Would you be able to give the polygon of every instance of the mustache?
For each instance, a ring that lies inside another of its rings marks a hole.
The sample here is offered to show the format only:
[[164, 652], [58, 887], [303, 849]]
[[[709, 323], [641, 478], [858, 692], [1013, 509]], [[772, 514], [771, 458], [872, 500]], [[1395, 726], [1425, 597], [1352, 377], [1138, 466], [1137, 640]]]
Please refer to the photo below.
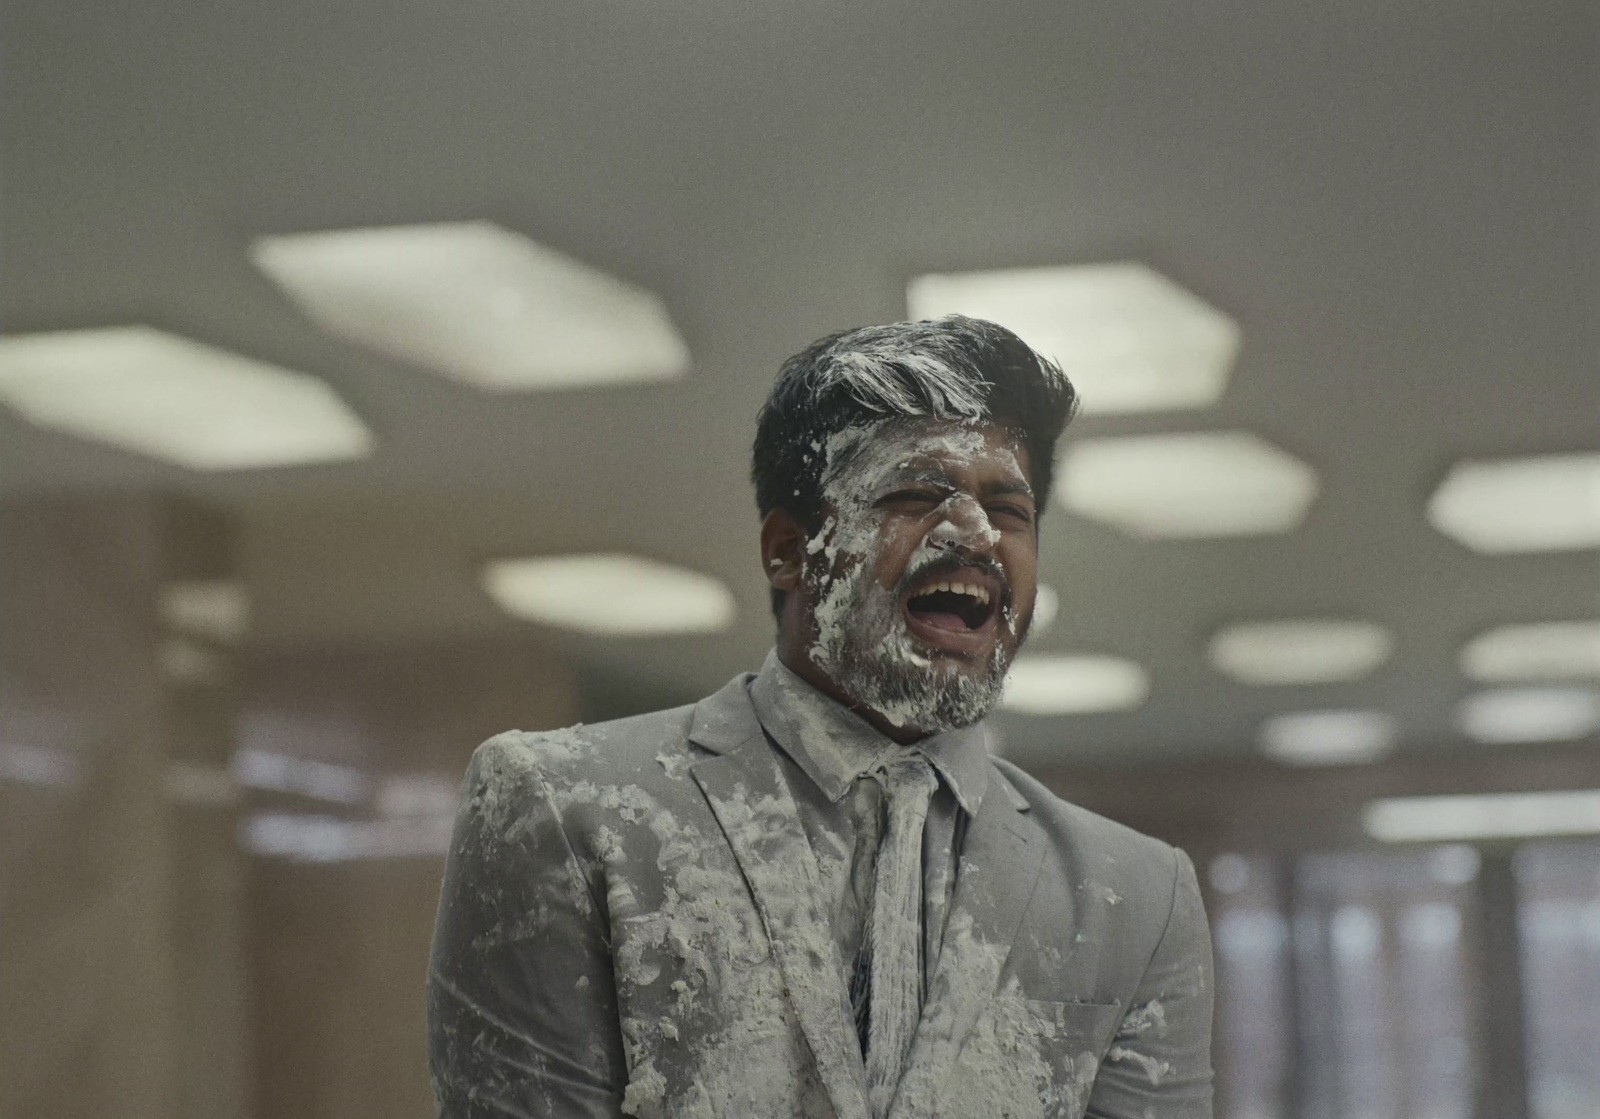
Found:
[[976, 568], [992, 576], [999, 585], [1002, 597], [1001, 605], [1009, 605], [1012, 598], [1011, 585], [1004, 570], [999, 563], [990, 556], [953, 549], [927, 558], [908, 567], [896, 586], [896, 596], [903, 595], [915, 583], [930, 575], [951, 574], [964, 568]]

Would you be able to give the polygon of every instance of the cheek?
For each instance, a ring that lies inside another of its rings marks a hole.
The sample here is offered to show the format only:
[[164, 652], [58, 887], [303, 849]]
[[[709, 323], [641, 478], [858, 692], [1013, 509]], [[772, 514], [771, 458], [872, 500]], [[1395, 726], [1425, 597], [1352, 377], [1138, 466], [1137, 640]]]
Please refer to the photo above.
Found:
[[888, 590], [897, 587], [914, 557], [930, 535], [924, 522], [891, 521], [883, 526], [876, 540], [876, 545], [870, 560], [877, 581]]
[[821, 530], [806, 543], [804, 561], [806, 577], [814, 582], [825, 586], [847, 578], [865, 566], [876, 571], [885, 548], [885, 534], [882, 519], [870, 510], [850, 510], [826, 517]]
[[1030, 608], [1035, 594], [1037, 575], [1037, 552], [1030, 544], [1019, 541], [1014, 547], [1002, 547], [999, 557], [1011, 582], [1015, 601], [1018, 606]]

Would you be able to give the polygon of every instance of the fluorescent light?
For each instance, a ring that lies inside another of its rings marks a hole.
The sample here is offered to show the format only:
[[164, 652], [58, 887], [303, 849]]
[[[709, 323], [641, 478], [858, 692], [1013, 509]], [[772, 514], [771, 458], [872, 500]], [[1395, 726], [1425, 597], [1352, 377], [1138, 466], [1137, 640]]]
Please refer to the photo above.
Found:
[[1394, 640], [1387, 630], [1370, 622], [1327, 620], [1287, 620], [1236, 625], [1222, 630], [1210, 641], [1207, 652], [1214, 668], [1246, 684], [1259, 685], [1316, 683], [1352, 680], [1366, 675], [1389, 657]]
[[620, 554], [593, 554], [505, 560], [487, 564], [482, 577], [484, 588], [502, 610], [514, 617], [577, 631], [605, 635], [646, 635], [713, 632], [726, 628], [734, 619], [735, 605], [730, 591], [718, 580], [687, 569], [639, 557]]
[[1489, 690], [1472, 695], [1462, 702], [1457, 714], [1458, 725], [1465, 734], [1481, 743], [1496, 744], [1568, 740], [1584, 737], [1600, 729], [1600, 690], [1580, 687], [1527, 687]]
[[12, 336], [0, 339], [0, 399], [37, 426], [113, 445], [203, 472], [358, 459], [371, 454], [372, 435], [329, 386], [318, 379], [142, 326], [127, 327]]
[[1136, 708], [1143, 703], [1149, 692], [1148, 676], [1140, 665], [1122, 658], [1096, 655], [1041, 655], [1020, 657], [1011, 665], [1001, 705], [1007, 710], [1034, 715], [1080, 714]]
[[423, 816], [454, 817], [460, 786], [459, 780], [440, 774], [418, 773], [385, 776], [379, 783], [375, 806], [378, 816], [389, 818], [407, 818]]
[[658, 296], [486, 221], [462, 222], [296, 234], [261, 238], [253, 245], [252, 258], [311, 317], [334, 334], [470, 384], [499, 391], [680, 378], [689, 369], [689, 352]]
[[1600, 454], [1590, 453], [1489, 461], [1469, 461], [1456, 464], [1427, 504], [1428, 520], [1437, 530], [1482, 553], [1511, 553], [1566, 550], [1600, 547]]
[[914, 320], [958, 313], [996, 322], [1014, 331], [1036, 350], [1058, 362], [1081, 394], [1085, 414], [1200, 408], [1213, 404], [1222, 394], [1239, 347], [1240, 331], [1234, 320], [1138, 261], [1103, 264], [918, 276], [908, 286], [908, 309]]
[[1065, 508], [1147, 538], [1212, 537], [1287, 532], [1300, 524], [1318, 489], [1315, 474], [1305, 464], [1247, 432], [1216, 432], [1095, 439], [1071, 444], [1060, 462], [1059, 501]]
[[171, 583], [162, 588], [159, 599], [159, 614], [164, 624], [177, 631], [213, 640], [223, 644], [235, 644], [247, 630], [249, 607], [248, 593], [243, 583], [236, 579], [186, 581]]
[[1362, 811], [1363, 826], [1368, 835], [1385, 842], [1472, 840], [1600, 833], [1600, 789], [1550, 792], [1389, 798], [1370, 801]]
[[1059, 596], [1052, 586], [1040, 583], [1036, 589], [1034, 609], [1029, 631], [1030, 637], [1043, 632], [1049, 628], [1057, 616], [1059, 608]]
[[364, 801], [371, 791], [371, 781], [365, 773], [356, 768], [255, 749], [247, 748], [235, 752], [232, 768], [238, 785], [259, 790], [294, 794], [336, 803], [355, 804]]
[[1568, 621], [1506, 626], [1491, 630], [1475, 638], [1463, 649], [1460, 660], [1462, 671], [1472, 679], [1493, 683], [1587, 677], [1600, 677], [1600, 622]]
[[389, 820], [350, 820], [326, 816], [277, 813], [257, 813], [240, 822], [240, 840], [245, 849], [257, 855], [287, 859], [291, 861], [324, 863], [383, 858], [428, 857], [446, 855], [450, 846], [452, 818], [431, 816]]
[[1284, 764], [1302, 766], [1370, 763], [1387, 754], [1393, 747], [1398, 736], [1398, 728], [1393, 718], [1381, 712], [1361, 710], [1325, 710], [1292, 713], [1276, 716], [1263, 723], [1260, 733], [1260, 748], [1267, 757]]

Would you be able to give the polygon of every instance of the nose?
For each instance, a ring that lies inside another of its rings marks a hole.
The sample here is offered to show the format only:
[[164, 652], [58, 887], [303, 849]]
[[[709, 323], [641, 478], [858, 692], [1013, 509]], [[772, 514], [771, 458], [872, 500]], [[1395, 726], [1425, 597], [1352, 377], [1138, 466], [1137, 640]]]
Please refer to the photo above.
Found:
[[942, 506], [943, 516], [926, 538], [931, 547], [952, 548], [962, 547], [985, 551], [997, 545], [1000, 539], [1000, 532], [993, 527], [982, 505], [969, 494], [957, 493], [950, 496]]

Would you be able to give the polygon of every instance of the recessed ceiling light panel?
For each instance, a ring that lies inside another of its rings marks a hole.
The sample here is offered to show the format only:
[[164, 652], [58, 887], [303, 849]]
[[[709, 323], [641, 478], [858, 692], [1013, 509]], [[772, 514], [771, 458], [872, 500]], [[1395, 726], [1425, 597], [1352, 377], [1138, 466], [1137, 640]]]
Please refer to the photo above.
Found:
[[1028, 633], [1029, 638], [1046, 631], [1057, 617], [1059, 609], [1059, 595], [1052, 586], [1042, 583], [1037, 585], [1034, 610]]
[[313, 318], [334, 334], [470, 384], [489, 389], [514, 390], [675, 379], [688, 371], [690, 355], [661, 300], [654, 294], [484, 220], [272, 236], [259, 239], [252, 248], [253, 261]]
[[1236, 625], [1222, 630], [1209, 643], [1207, 654], [1215, 669], [1241, 682], [1256, 685], [1325, 683], [1358, 679], [1370, 673], [1390, 656], [1394, 639], [1385, 628], [1368, 622], [1331, 620], [1286, 620]]
[[734, 619], [735, 605], [731, 593], [720, 581], [694, 571], [630, 555], [598, 554], [503, 560], [486, 565], [482, 584], [500, 608], [512, 616], [566, 629], [611, 636], [705, 633], [725, 629]]
[[1263, 754], [1276, 761], [1290, 765], [1332, 765], [1365, 763], [1377, 760], [1391, 751], [1398, 737], [1398, 728], [1392, 717], [1382, 712], [1361, 710], [1327, 710], [1290, 713], [1268, 719], [1260, 730], [1260, 747]]
[[110, 444], [202, 472], [360, 459], [372, 452], [372, 435], [328, 385], [314, 378], [146, 327], [137, 326], [0, 337], [0, 399], [36, 426]]
[[908, 287], [908, 310], [914, 320], [958, 313], [996, 322], [1014, 331], [1034, 348], [1059, 363], [1080, 393], [1085, 414], [1120, 413], [1207, 407], [1220, 397], [1239, 348], [1240, 329], [1232, 319], [1140, 262], [1119, 262], [1093, 265], [926, 275], [913, 279]]
[[1136, 663], [1122, 658], [1098, 655], [1040, 655], [1020, 657], [1011, 665], [1001, 705], [1007, 710], [1034, 715], [1078, 714], [1133, 709], [1141, 705], [1149, 693], [1149, 681], [1144, 669]]
[[239, 839], [244, 849], [257, 856], [317, 863], [442, 856], [449, 852], [453, 821], [451, 816], [402, 817], [397, 819], [355, 820], [322, 815], [271, 812], [250, 814], [239, 825]]
[[251, 748], [243, 748], [234, 754], [231, 768], [238, 784], [247, 788], [293, 794], [344, 804], [358, 804], [367, 799], [371, 790], [371, 778], [363, 771], [352, 767]]
[[460, 781], [448, 775], [428, 773], [408, 773], [384, 776], [378, 783], [374, 806], [378, 815], [385, 818], [452, 817], [458, 803]]
[[1427, 504], [1428, 519], [1435, 528], [1475, 551], [1489, 554], [1558, 551], [1600, 547], [1600, 454], [1569, 454], [1494, 461], [1469, 461], [1456, 464]]
[[1370, 802], [1363, 811], [1363, 827], [1370, 836], [1385, 842], [1424, 842], [1589, 834], [1600, 833], [1600, 790], [1565, 790], [1544, 792], [1387, 798]]
[[1059, 502], [1068, 510], [1150, 539], [1250, 535], [1287, 532], [1300, 525], [1317, 491], [1316, 475], [1306, 464], [1247, 432], [1215, 432], [1094, 439], [1071, 444], [1060, 461]]
[[1481, 692], [1467, 698], [1458, 709], [1457, 721], [1460, 728], [1468, 737], [1485, 744], [1504, 744], [1570, 740], [1584, 737], [1600, 730], [1600, 689], [1581, 687], [1528, 687], [1497, 689]]
[[1600, 677], [1600, 621], [1568, 621], [1506, 626], [1491, 630], [1475, 638], [1463, 649], [1460, 660], [1462, 671], [1471, 678], [1489, 683]]

